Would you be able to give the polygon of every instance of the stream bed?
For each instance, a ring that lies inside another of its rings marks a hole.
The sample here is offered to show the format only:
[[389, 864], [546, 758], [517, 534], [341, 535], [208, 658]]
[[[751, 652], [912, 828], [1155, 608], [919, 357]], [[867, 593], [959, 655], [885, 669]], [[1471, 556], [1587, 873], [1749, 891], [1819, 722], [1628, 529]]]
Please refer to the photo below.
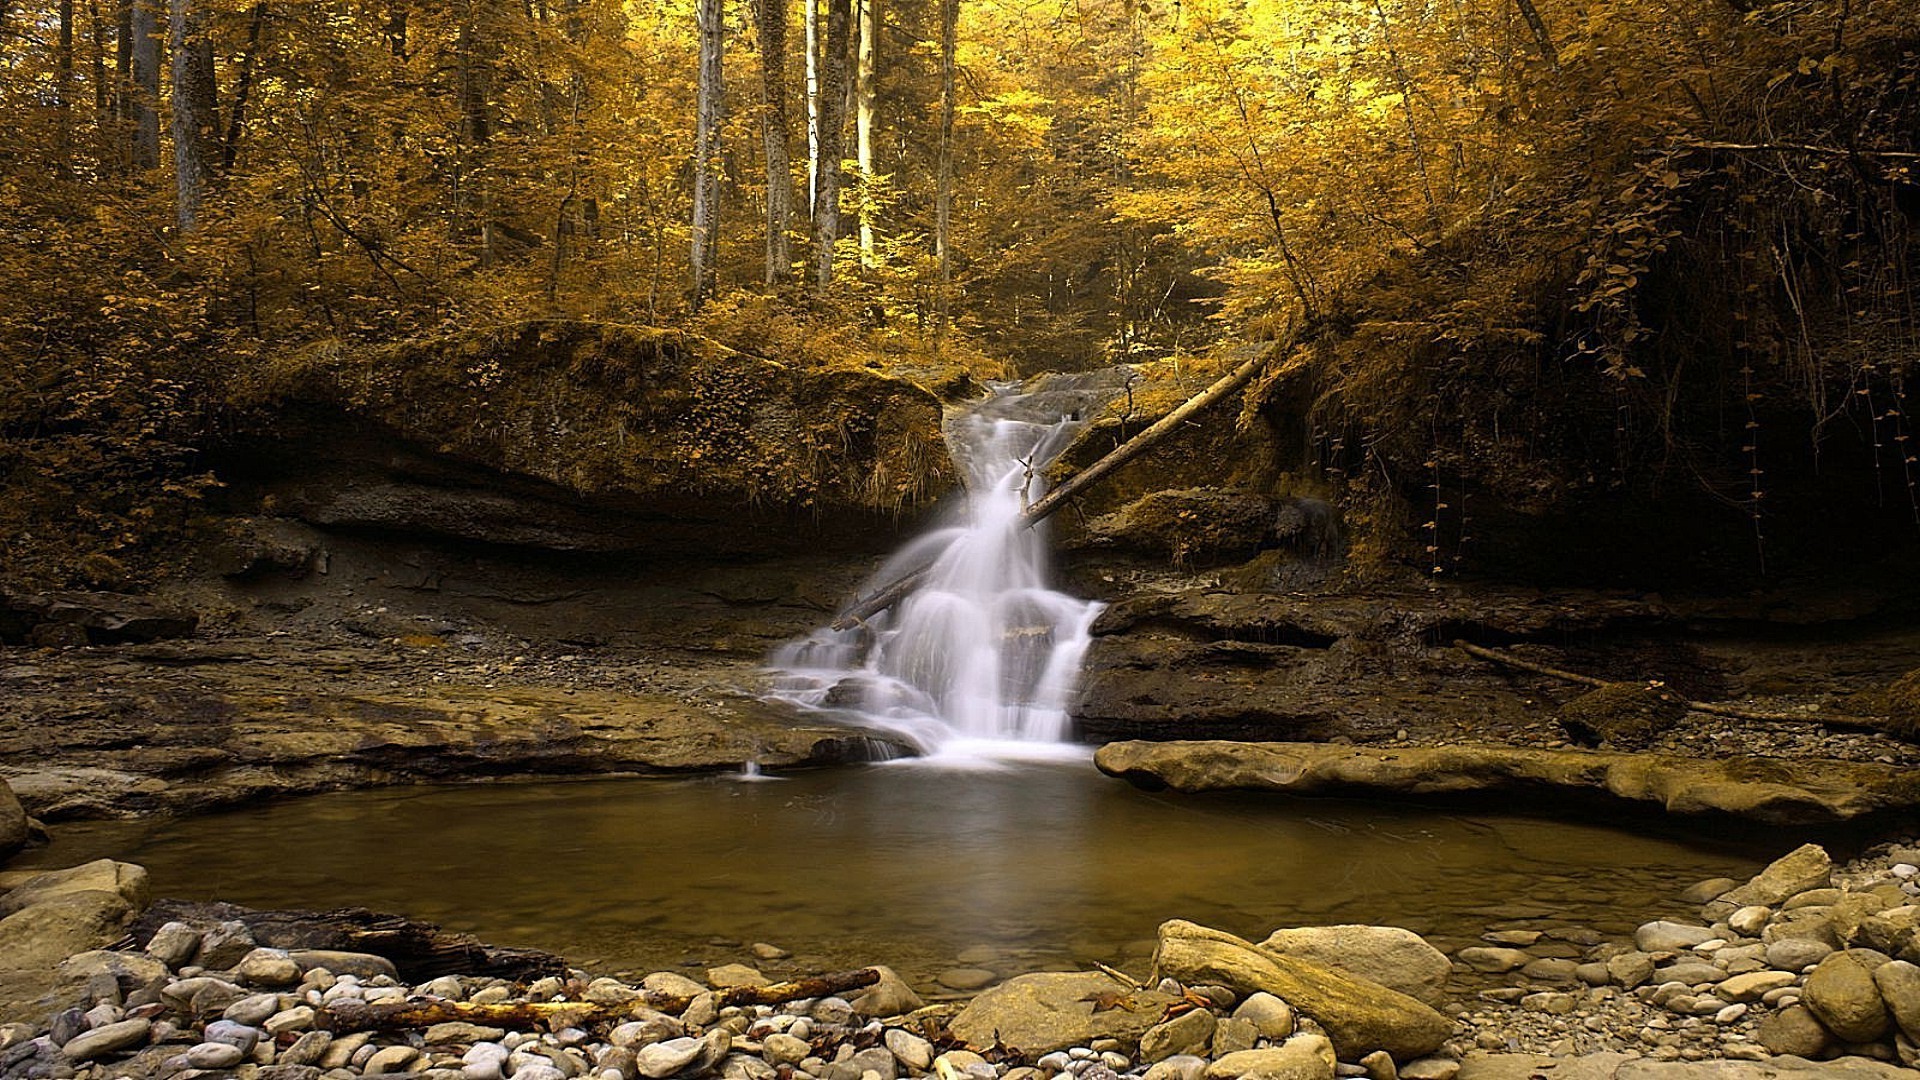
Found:
[[[769, 778], [636, 779], [386, 789], [322, 795], [199, 817], [63, 824], [53, 844], [13, 864], [59, 866], [106, 855], [148, 866], [156, 897], [224, 900], [257, 907], [320, 908], [359, 905], [438, 922], [495, 943], [550, 949], [602, 974], [756, 961], [770, 974], [888, 962], [920, 986], [957, 966], [1011, 974], [1099, 961], [1143, 973], [1158, 923], [1179, 916], [1257, 939], [1279, 926], [1356, 922], [1404, 925], [1450, 951], [1496, 925], [1579, 925], [1618, 935], [1650, 917], [1688, 913], [1675, 894], [1699, 878], [1752, 875], [1770, 854], [1651, 832], [1514, 816], [1260, 795], [1147, 793], [1100, 775], [1085, 761], [956, 768], [912, 761]], [[747, 949], [760, 941], [792, 951], [792, 959], [759, 963]]]

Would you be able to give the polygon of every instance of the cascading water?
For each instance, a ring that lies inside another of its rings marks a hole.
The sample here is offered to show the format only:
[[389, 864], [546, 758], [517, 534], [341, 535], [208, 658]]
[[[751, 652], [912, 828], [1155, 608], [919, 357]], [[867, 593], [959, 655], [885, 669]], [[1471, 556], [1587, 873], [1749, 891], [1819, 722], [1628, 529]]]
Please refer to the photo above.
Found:
[[902, 735], [930, 755], [944, 758], [1048, 756], [1047, 748], [1066, 749], [1068, 716], [1092, 622], [1103, 606], [1049, 588], [1049, 554], [1044, 535], [1024, 522], [1024, 508], [1044, 494], [1043, 470], [1065, 448], [1079, 424], [1070, 418], [1034, 419], [1035, 400], [1003, 390], [971, 412], [949, 422], [946, 439], [966, 479], [967, 497], [951, 521], [905, 546], [863, 587], [863, 596], [926, 566], [920, 586], [892, 609], [871, 616], [863, 627], [840, 631], [824, 628], [775, 651], [775, 699]]

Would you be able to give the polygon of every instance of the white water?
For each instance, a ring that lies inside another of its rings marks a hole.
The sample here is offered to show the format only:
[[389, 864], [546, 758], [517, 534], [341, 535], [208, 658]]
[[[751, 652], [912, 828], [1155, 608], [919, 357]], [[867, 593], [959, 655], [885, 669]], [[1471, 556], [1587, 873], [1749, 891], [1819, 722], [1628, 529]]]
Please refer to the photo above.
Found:
[[967, 476], [967, 499], [950, 521], [904, 546], [863, 586], [860, 595], [867, 596], [922, 566], [929, 568], [923, 584], [893, 609], [868, 618], [866, 627], [837, 632], [825, 627], [774, 652], [775, 698], [852, 723], [897, 733], [942, 763], [1084, 756], [1085, 750], [1069, 744], [1069, 715], [1091, 624], [1103, 606], [1049, 588], [1049, 552], [1042, 529], [1023, 527], [1022, 510], [1043, 495], [1045, 466], [1064, 449], [1078, 424], [1065, 418], [1041, 423], [1008, 415], [1022, 413], [1020, 396], [1003, 393], [949, 424], [947, 436], [955, 461]]

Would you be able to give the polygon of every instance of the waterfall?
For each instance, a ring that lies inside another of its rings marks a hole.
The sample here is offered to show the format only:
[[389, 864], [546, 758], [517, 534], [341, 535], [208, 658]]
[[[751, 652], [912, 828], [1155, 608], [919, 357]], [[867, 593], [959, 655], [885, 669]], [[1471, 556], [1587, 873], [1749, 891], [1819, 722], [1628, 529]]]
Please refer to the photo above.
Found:
[[861, 589], [864, 596], [924, 566], [928, 571], [918, 588], [893, 608], [868, 618], [865, 627], [838, 632], [825, 627], [777, 649], [772, 658], [775, 698], [854, 723], [895, 732], [937, 758], [1050, 756], [1045, 748], [1065, 749], [1070, 727], [1068, 716], [1092, 622], [1103, 606], [1049, 588], [1050, 558], [1042, 528], [1026, 528], [1022, 511], [1044, 494], [1044, 471], [1080, 427], [1073, 414], [1045, 416], [1042, 399], [1002, 389], [974, 410], [949, 421], [946, 435], [956, 463], [966, 477], [966, 497], [943, 524], [905, 545]]

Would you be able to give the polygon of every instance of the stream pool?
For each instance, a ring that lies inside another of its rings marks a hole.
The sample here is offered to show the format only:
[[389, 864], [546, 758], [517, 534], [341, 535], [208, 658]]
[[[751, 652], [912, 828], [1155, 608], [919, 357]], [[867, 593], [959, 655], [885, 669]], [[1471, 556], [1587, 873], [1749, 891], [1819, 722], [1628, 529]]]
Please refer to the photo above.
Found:
[[1675, 894], [1702, 877], [1752, 875], [1765, 859], [1683, 838], [1591, 824], [1365, 803], [1226, 794], [1186, 795], [1141, 792], [1078, 761], [953, 769], [912, 761], [779, 778], [635, 779], [391, 789], [312, 796], [229, 813], [136, 822], [66, 823], [55, 830], [55, 843], [13, 864], [57, 866], [106, 855], [147, 865], [158, 897], [223, 900], [261, 907], [365, 906], [434, 921], [499, 944], [548, 948], [602, 974], [755, 961], [746, 945], [766, 941], [793, 952], [793, 959], [760, 965], [771, 974], [888, 962], [920, 986], [950, 967], [984, 967], [1002, 974], [1096, 961], [1142, 972], [1158, 922], [1178, 916], [1258, 939], [1275, 927], [1348, 921], [1405, 925], [1450, 950], [1493, 926], [1578, 924], [1617, 934], [1648, 918], [1685, 912]]

